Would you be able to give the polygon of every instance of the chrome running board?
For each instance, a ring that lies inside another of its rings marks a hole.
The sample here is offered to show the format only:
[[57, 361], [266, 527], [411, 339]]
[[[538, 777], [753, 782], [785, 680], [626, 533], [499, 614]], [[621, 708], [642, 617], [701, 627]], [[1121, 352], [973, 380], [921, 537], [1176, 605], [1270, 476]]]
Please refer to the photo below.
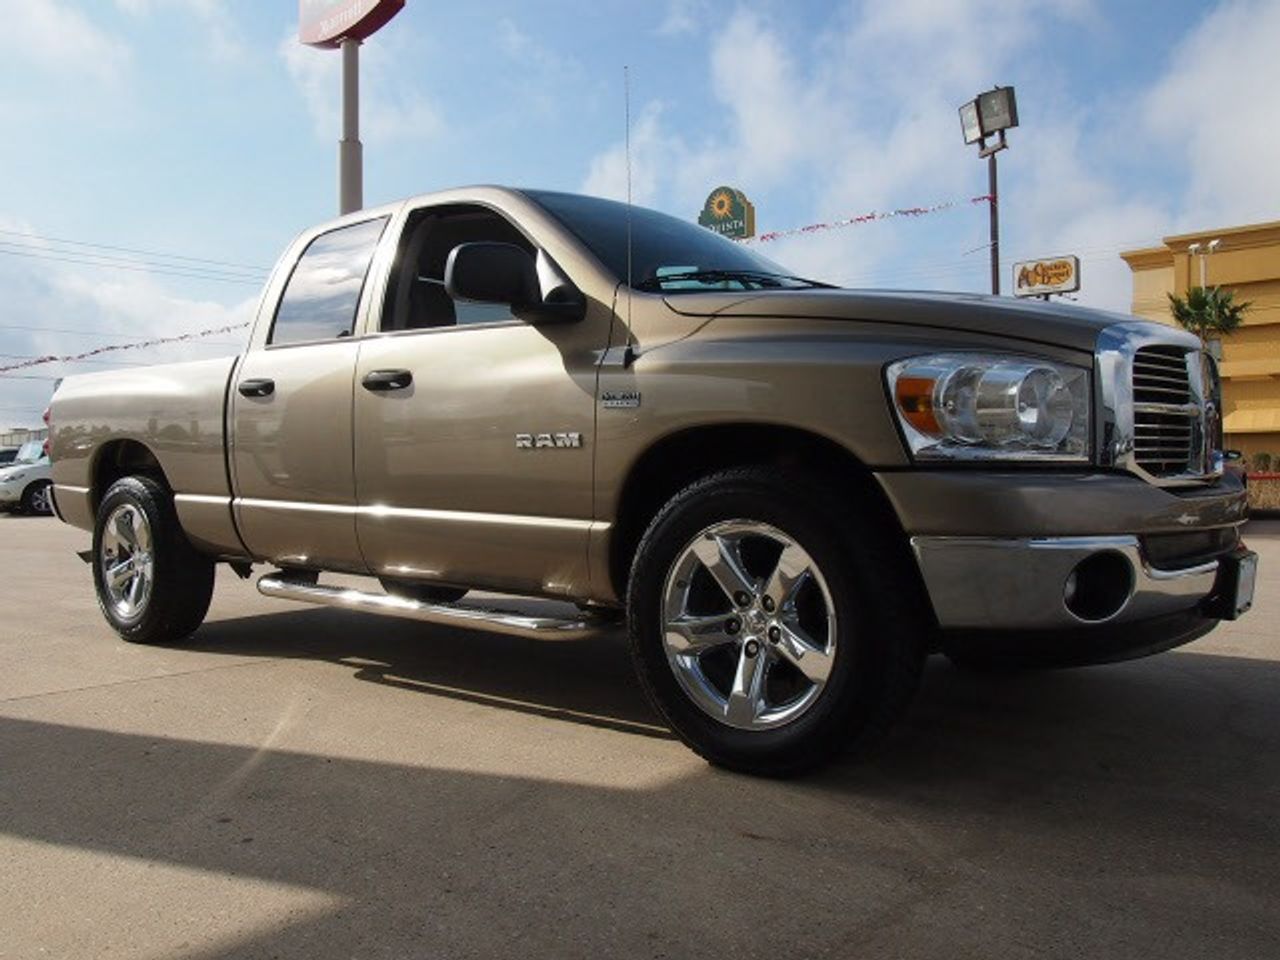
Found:
[[533, 616], [515, 612], [451, 604], [435, 604], [379, 593], [364, 592], [353, 588], [310, 583], [278, 574], [267, 574], [258, 579], [257, 588], [264, 596], [422, 621], [448, 627], [477, 630], [541, 640], [576, 640], [595, 636], [608, 623], [601, 618], [587, 614], [565, 618]]

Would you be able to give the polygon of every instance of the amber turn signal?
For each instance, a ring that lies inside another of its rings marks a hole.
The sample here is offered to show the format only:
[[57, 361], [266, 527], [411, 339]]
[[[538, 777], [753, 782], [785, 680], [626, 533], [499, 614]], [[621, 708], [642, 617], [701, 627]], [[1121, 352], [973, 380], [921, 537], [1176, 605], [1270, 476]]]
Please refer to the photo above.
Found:
[[936, 382], [934, 378], [905, 376], [898, 379], [895, 385], [895, 399], [904, 419], [914, 428], [924, 434], [932, 436], [941, 436], [944, 431], [935, 414], [933, 401]]

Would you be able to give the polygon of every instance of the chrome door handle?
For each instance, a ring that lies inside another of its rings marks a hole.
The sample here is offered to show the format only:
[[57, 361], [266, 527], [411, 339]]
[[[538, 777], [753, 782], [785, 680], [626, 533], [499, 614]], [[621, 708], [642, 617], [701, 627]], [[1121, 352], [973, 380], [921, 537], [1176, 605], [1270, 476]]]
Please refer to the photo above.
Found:
[[273, 380], [268, 378], [243, 380], [238, 386], [238, 390], [244, 397], [265, 397], [271, 395], [274, 391], [275, 385]]
[[362, 385], [370, 391], [381, 392], [404, 389], [412, 385], [413, 377], [411, 371], [402, 369], [373, 370], [362, 378]]

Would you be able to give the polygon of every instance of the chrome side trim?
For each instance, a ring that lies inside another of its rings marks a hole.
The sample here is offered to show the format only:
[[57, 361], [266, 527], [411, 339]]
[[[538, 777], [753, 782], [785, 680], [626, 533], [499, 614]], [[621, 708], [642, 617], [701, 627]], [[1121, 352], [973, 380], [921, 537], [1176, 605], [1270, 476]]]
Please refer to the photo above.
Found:
[[223, 506], [229, 506], [231, 502], [231, 497], [224, 495], [208, 495], [185, 493], [175, 493], [174, 497], [175, 503], [187, 503], [204, 505]]
[[242, 508], [279, 510], [360, 516], [381, 519], [413, 520], [542, 527], [585, 531], [599, 528], [600, 521], [526, 515], [416, 508], [405, 508], [377, 505], [363, 506], [254, 498], [235, 498], [235, 505]]
[[265, 596], [298, 601], [353, 611], [380, 614], [421, 621], [448, 627], [478, 630], [533, 639], [558, 641], [583, 639], [595, 636], [605, 624], [598, 618], [587, 614], [563, 618], [532, 616], [515, 612], [451, 604], [432, 604], [401, 597], [300, 581], [276, 574], [267, 574], [257, 580], [258, 591]]
[[[1224, 466], [1223, 452], [1215, 449], [1205, 425], [1220, 417], [1219, 401], [1214, 388], [1211, 359], [1206, 360], [1199, 339], [1189, 333], [1152, 322], [1128, 321], [1110, 325], [1098, 334], [1095, 359], [1099, 398], [1099, 461], [1101, 465], [1125, 470], [1156, 486], [1173, 486], [1212, 482], [1222, 475]], [[1192, 458], [1184, 472], [1168, 476], [1154, 476], [1137, 463], [1135, 412], [1186, 414], [1195, 433]], [[1172, 346], [1185, 348], [1188, 377], [1192, 400], [1190, 404], [1137, 404], [1134, 399], [1134, 360], [1139, 349], [1147, 346]]]
[[[910, 539], [940, 626], [951, 629], [1056, 629], [1133, 621], [1191, 609], [1213, 591], [1219, 563], [1215, 560], [1177, 571], [1154, 568], [1143, 558], [1137, 536], [1120, 536], [1002, 539], [959, 537], [917, 536]], [[1129, 561], [1134, 581], [1129, 597], [1115, 614], [1100, 621], [1083, 620], [1068, 609], [1064, 600], [1065, 581], [1077, 564], [1094, 554], [1118, 553]]]

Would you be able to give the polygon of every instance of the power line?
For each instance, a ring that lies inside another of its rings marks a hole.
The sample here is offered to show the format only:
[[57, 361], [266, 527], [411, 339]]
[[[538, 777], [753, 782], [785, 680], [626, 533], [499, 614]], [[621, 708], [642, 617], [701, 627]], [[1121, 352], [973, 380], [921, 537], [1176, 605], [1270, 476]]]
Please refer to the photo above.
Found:
[[5, 248], [5, 242], [0, 241], [0, 254], [14, 256], [92, 266], [111, 269], [182, 277], [219, 282], [236, 283], [261, 287], [264, 280], [236, 274], [205, 273], [195, 270], [169, 269], [161, 265], [145, 265], [135, 262], [104, 259], [94, 260], [85, 258], [97, 255], [88, 254], [78, 257], [58, 255], [62, 252], [51, 252], [10, 243]]
[[45, 242], [58, 243], [71, 246], [87, 247], [134, 254], [143, 256], [236, 268], [244, 268], [265, 273], [270, 271], [269, 267], [160, 252], [93, 242], [46, 236], [28, 232], [0, 229], [0, 234], [24, 237]]

